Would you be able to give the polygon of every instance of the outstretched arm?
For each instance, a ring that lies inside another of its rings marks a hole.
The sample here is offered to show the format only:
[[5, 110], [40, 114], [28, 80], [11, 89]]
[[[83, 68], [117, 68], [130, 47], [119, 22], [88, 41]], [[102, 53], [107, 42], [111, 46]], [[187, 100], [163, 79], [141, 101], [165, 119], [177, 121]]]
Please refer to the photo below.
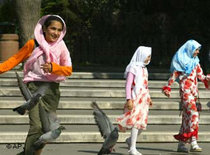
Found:
[[10, 70], [23, 61], [28, 58], [31, 54], [34, 48], [34, 40], [29, 40], [18, 52], [2, 63], [0, 65], [0, 74]]
[[206, 88], [208, 88], [208, 81], [210, 81], [210, 75], [205, 76], [203, 73], [203, 71], [199, 63], [196, 67], [197, 78], [203, 82]]
[[168, 81], [168, 84], [162, 88], [162, 92], [168, 97], [170, 97], [171, 89], [171, 87], [174, 82], [181, 73], [182, 72], [174, 71], [171, 75]]

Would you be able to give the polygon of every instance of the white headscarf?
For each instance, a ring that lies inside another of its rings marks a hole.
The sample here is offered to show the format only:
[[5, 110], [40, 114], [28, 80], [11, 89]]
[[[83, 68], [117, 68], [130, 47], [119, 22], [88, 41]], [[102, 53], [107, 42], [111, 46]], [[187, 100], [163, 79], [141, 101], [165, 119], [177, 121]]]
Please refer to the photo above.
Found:
[[144, 62], [148, 56], [150, 56], [152, 52], [152, 48], [150, 47], [143, 46], [139, 46], [135, 52], [129, 64], [128, 64], [124, 73], [124, 77], [126, 78], [127, 77], [127, 73], [130, 72], [134, 74], [136, 76], [137, 76], [139, 69], [140, 71], [142, 67], [144, 67], [149, 64], [149, 61], [146, 65]]

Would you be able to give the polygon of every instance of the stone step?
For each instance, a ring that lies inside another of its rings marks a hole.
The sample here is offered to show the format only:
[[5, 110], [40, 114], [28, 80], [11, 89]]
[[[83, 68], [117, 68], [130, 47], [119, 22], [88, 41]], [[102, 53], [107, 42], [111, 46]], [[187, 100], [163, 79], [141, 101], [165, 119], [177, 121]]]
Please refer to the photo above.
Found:
[[[91, 143], [104, 142], [104, 140], [101, 136], [99, 132], [69, 132], [63, 131], [60, 136], [55, 142], [56, 143], [76, 143], [74, 142], [83, 143]], [[177, 134], [177, 132], [153, 132], [145, 131], [139, 136], [137, 142], [163, 142], [177, 142], [173, 137], [173, 135]], [[0, 143], [24, 143], [27, 133], [28, 132], [1, 132], [0, 135]], [[199, 141], [197, 142], [210, 142], [210, 132], [208, 132], [202, 131], [204, 132], [199, 132]], [[127, 133], [119, 133], [118, 143], [119, 142], [125, 142], [125, 140], [130, 134], [130, 132], [125, 132]]]
[[[61, 124], [95, 124], [94, 116], [92, 115], [73, 115], [67, 114], [69, 115], [58, 115], [59, 121], [60, 119]], [[173, 124], [180, 124], [181, 122], [181, 117], [178, 115], [149, 115], [148, 122], [148, 124], [160, 124], [164, 125]], [[0, 124], [28, 124], [28, 116], [26, 115], [20, 116], [22, 115], [0, 115]], [[200, 124], [210, 124], [210, 115], [206, 114], [200, 116]], [[108, 115], [108, 116], [113, 123], [116, 124], [116, 118], [120, 116], [118, 115]]]
[[[69, 77], [66, 78], [75, 79], [124, 79], [124, 77], [123, 73], [101, 72], [73, 72], [73, 74]], [[167, 80], [169, 78], [170, 74], [171, 73], [149, 73], [149, 79], [163, 80]], [[11, 78], [16, 78], [15, 71], [9, 71], [5, 73], [0, 75], [0, 79], [1, 77], [6, 78], [4, 77]], [[21, 77], [23, 76], [23, 72], [22, 71], [18, 71], [18, 73]]]
[[[97, 89], [95, 88], [87, 88], [83, 89], [79, 88], [64, 88], [60, 89], [61, 93], [61, 96], [64, 97], [68, 96], [69, 97], [125, 97], [125, 91], [124, 89], [106, 88]], [[1, 86], [0, 91], [0, 96], [21, 96], [21, 94], [19, 88], [9, 88], [11, 87], [3, 88]], [[167, 98], [161, 91], [160, 89], [156, 90], [150, 90], [150, 93], [151, 97], [156, 98]], [[200, 98], [209, 98], [210, 96], [210, 91], [201, 90], [199, 93], [200, 93]], [[179, 98], [179, 91], [172, 91], [171, 94], [171, 98]]]
[[[71, 102], [72, 101], [77, 101], [75, 102], [82, 101], [80, 102], [86, 101], [90, 102], [94, 101], [98, 102], [96, 101], [105, 102], [109, 102], [109, 103], [113, 101], [114, 102], [123, 102], [124, 104], [125, 100], [125, 97], [120, 97], [118, 98], [114, 97], [115, 98], [99, 97], [71, 97], [65, 96], [67, 97], [62, 97], [61, 96], [60, 101], [67, 101]], [[21, 96], [12, 96], [14, 97], [6, 96], [0, 96], [0, 102], [1, 100], [4, 101], [8, 100], [10, 101], [19, 100], [23, 100], [25, 99]], [[180, 98], [153, 98], [153, 101], [162, 102], [169, 102], [167, 101], [179, 102], [180, 100]], [[209, 100], [209, 98], [201, 98], [200, 100], [204, 102], [208, 102]]]
[[[89, 115], [93, 115], [93, 110], [91, 109], [63, 109], [59, 109], [56, 111], [57, 115], [82, 115], [84, 116]], [[150, 109], [149, 111], [149, 115], [156, 115], [154, 116], [163, 115], [167, 115], [173, 117], [174, 117], [174, 115], [180, 116], [180, 111], [178, 110], [164, 110]], [[103, 109], [103, 112], [107, 115], [114, 115], [118, 116], [123, 114], [123, 109]], [[19, 115], [11, 109], [1, 109], [0, 111], [0, 115]], [[200, 115], [210, 115], [210, 111], [208, 110], [204, 110], [200, 112]]]
[[[64, 82], [61, 82], [60, 84], [61, 88], [64, 87], [73, 87], [92, 88], [123, 88], [124, 90], [125, 86], [125, 80], [121, 80], [105, 79], [68, 79]], [[13, 78], [0, 78], [0, 86], [5, 87], [17, 87], [17, 80]], [[151, 89], [153, 88], [160, 89], [165, 85], [167, 84], [167, 81], [150, 80], [149, 83], [149, 88]], [[198, 84], [199, 89], [205, 89], [204, 84], [201, 82], [199, 82], [199, 86]], [[172, 86], [172, 88], [176, 88], [177, 90], [179, 87], [179, 85], [176, 81]]]
[[[82, 143], [103, 142], [92, 114], [92, 109], [91, 104], [94, 100], [101, 107], [108, 116], [112, 122], [116, 125], [116, 119], [122, 112], [125, 101], [125, 80], [123, 77], [123, 73], [114, 73], [74, 72], [72, 76], [68, 77], [66, 81], [61, 83], [60, 87], [61, 93], [61, 99], [57, 113], [59, 119], [66, 129], [56, 141], [56, 143]], [[181, 122], [181, 118], [179, 115], [179, 101], [180, 99], [178, 89], [179, 87], [177, 83], [174, 83], [172, 89], [172, 97], [168, 99], [161, 93], [161, 89], [167, 82], [169, 75], [168, 73], [151, 73], [149, 76], [149, 83], [150, 93], [153, 100], [153, 106], [150, 111], [147, 130], [139, 137], [138, 141], [151, 142], [176, 142], [172, 135], [177, 134], [179, 130]], [[24, 100], [17, 85], [16, 77], [14, 71], [10, 71], [4, 74], [0, 74], [0, 143], [23, 143], [25, 140], [29, 126], [29, 120], [28, 115], [21, 116], [11, 110], [11, 109], [20, 105], [24, 102]], [[203, 84], [199, 82], [200, 97], [203, 105], [203, 110], [200, 117], [199, 141], [204, 142], [210, 142], [209, 134], [210, 114], [209, 112], [210, 92], [205, 90]], [[120, 133], [120, 137], [118, 142], [124, 142], [126, 137], [130, 135], [130, 131], [126, 133]], [[18, 73], [22, 76], [22, 72]]]
[[[65, 110], [63, 109], [59, 109], [55, 112], [59, 115], [91, 115], [93, 114], [93, 110], [91, 109], [65, 109]], [[152, 115], [179, 115], [180, 113], [180, 111], [176, 110], [156, 110], [150, 109], [149, 114]], [[103, 112], [107, 114], [108, 115], [121, 115], [123, 113], [123, 109], [103, 109]], [[0, 111], [0, 115], [16, 115], [18, 114], [11, 109], [1, 109]], [[206, 115], [210, 114], [210, 112], [208, 111], [202, 111], [201, 113], [202, 115]]]
[[[112, 100], [108, 100], [92, 99], [92, 100], [89, 98], [80, 99], [80, 97], [78, 100], [70, 98], [61, 98], [58, 109], [92, 109], [91, 104], [94, 101], [98, 104], [101, 109], [123, 109], [125, 103], [124, 99]], [[157, 102], [154, 98], [153, 102], [153, 106], [149, 109], [172, 110], [178, 110], [179, 108], [179, 101], [175, 101], [168, 99], [160, 101], [158, 99]], [[7, 99], [0, 98], [0, 109], [11, 109], [16, 107], [24, 103], [25, 102], [23, 98], [21, 97], [17, 98], [9, 97], [11, 98], [5, 98]], [[209, 110], [210, 102], [209, 100], [201, 100], [202, 108], [204, 110]]]
[[[62, 125], [67, 129], [64, 131], [69, 132], [94, 132], [92, 131], [96, 132], [99, 131], [98, 126], [95, 124], [89, 125], [91, 124], [85, 125], [86, 124], [81, 124], [77, 125], [73, 124], [67, 125], [69, 124], [64, 124], [66, 125]], [[157, 125], [149, 124], [147, 127], [146, 131], [152, 132], [150, 131], [157, 132], [169, 132], [173, 131], [174, 132], [178, 132], [180, 128], [180, 124], [170, 125], [166, 125], [168, 126], [162, 125], [163, 124]], [[29, 129], [29, 125], [24, 125], [16, 124], [14, 125], [0, 125], [0, 132], [27, 132]], [[209, 133], [210, 129], [210, 126], [208, 125], [199, 124], [199, 132], [208, 131]]]

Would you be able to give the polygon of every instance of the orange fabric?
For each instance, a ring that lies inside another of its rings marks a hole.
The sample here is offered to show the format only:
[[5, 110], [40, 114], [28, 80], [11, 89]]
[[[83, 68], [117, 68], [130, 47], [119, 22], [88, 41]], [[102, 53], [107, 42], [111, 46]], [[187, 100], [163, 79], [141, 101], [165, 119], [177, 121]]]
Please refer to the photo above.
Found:
[[35, 44], [34, 40], [29, 40], [18, 52], [2, 63], [0, 65], [0, 74], [10, 70], [20, 63], [28, 58], [31, 54], [34, 48], [34, 42]]
[[[15, 54], [7, 60], [0, 64], [0, 74], [10, 70], [20, 63], [27, 59], [31, 54], [34, 48], [34, 45], [35, 43], [33, 38], [32, 40], [30, 40]], [[50, 73], [63, 76], [70, 76], [72, 73], [72, 67], [66, 66], [61, 66], [57, 64], [52, 62], [52, 72]]]
[[51, 63], [52, 65], [52, 72], [51, 73], [53, 74], [65, 76], [70, 76], [72, 73], [72, 66], [61, 66], [53, 62]]

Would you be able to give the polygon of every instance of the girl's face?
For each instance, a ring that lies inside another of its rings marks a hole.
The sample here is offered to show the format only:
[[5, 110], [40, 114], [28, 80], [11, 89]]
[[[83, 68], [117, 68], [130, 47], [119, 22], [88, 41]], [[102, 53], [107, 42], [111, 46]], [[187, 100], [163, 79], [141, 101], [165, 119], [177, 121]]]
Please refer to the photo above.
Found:
[[151, 59], [151, 55], [150, 55], [145, 59], [144, 63], [147, 64], [149, 63]]
[[53, 20], [52, 22], [51, 20], [51, 23], [48, 27], [44, 27], [45, 38], [47, 42], [51, 43], [57, 41], [61, 34], [62, 30], [62, 25], [59, 21]]
[[196, 57], [199, 53], [199, 49], [196, 49], [193, 55], [193, 57]]

